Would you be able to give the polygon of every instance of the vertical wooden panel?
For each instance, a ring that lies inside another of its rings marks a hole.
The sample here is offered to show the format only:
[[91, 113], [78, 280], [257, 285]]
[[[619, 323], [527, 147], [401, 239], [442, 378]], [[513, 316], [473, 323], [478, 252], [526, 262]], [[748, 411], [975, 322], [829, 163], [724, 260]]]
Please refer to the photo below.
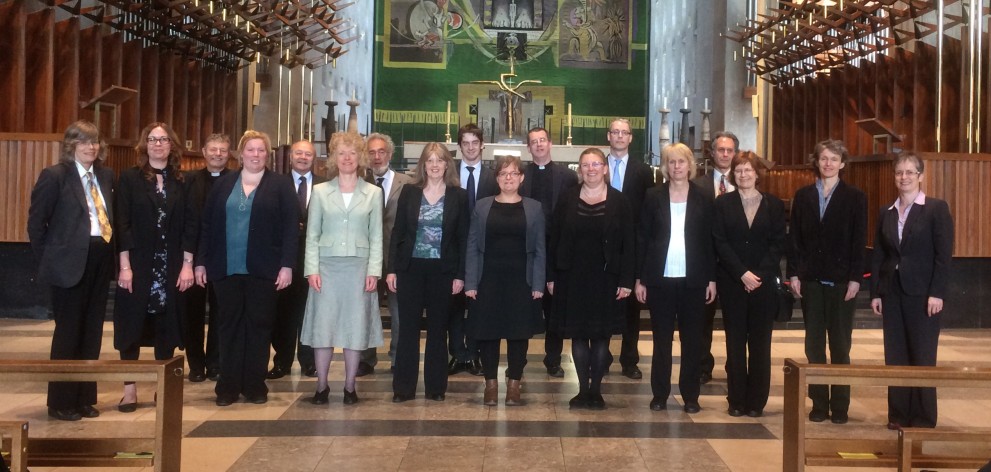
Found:
[[201, 120], [202, 112], [202, 106], [203, 68], [199, 62], [193, 61], [187, 61], [187, 68], [189, 74], [189, 78], [187, 100], [187, 129], [185, 139], [192, 141], [192, 146], [188, 151], [198, 151], [202, 146], [202, 139], [203, 125]]
[[52, 9], [43, 9], [27, 15], [27, 19], [25, 31], [26, 37], [31, 39], [25, 41], [25, 57], [31, 57], [31, 61], [26, 61], [25, 75], [24, 120], [23, 131], [32, 132], [51, 132], [53, 127], [53, 88], [54, 66], [53, 37], [54, 15]]
[[903, 136], [902, 142], [897, 146], [907, 149], [914, 149], [914, 142], [915, 134], [912, 127], [912, 119], [914, 68], [905, 66], [913, 61], [912, 53], [902, 48], [896, 48], [890, 57], [884, 55], [884, 60], [888, 63], [888, 67], [893, 71], [895, 78], [893, 87], [892, 114], [891, 123], [894, 130]]
[[0, 28], [0, 100], [5, 101], [0, 108], [0, 131], [22, 131], [24, 126], [24, 91], [26, 79], [25, 74], [26, 62], [24, 28], [19, 26], [24, 25], [26, 21], [26, 16], [21, 2], [0, 3], [0, 18], [4, 18], [4, 26]]
[[223, 105], [222, 109], [224, 113], [223, 129], [230, 134], [235, 144], [240, 137], [243, 124], [236, 121], [235, 113], [237, 100], [238, 101], [236, 76], [233, 74], [226, 74], [223, 79]]
[[833, 139], [848, 140], [844, 133], [844, 105], [846, 101], [844, 83], [841, 74], [844, 69], [833, 71], [827, 78], [829, 121], [829, 138]]
[[936, 85], [936, 71], [934, 65], [937, 59], [934, 47], [916, 41], [916, 49], [915, 60], [910, 66], [914, 68], [915, 78], [913, 85], [912, 131], [915, 135], [914, 150], [919, 151], [935, 151], [936, 147], [935, 130], [935, 123], [936, 109], [934, 105]]
[[177, 58], [174, 54], [160, 50], [158, 57], [159, 65], [157, 103], [158, 115], [154, 117], [154, 121], [161, 121], [173, 126], [173, 117], [175, 90], [174, 86], [176, 78], [177, 70], [175, 66]]
[[214, 110], [215, 84], [215, 77], [217, 74], [214, 67], [210, 66], [202, 67], [202, 72], [200, 82], [200, 99], [198, 100], [200, 109], [200, 140], [197, 145], [200, 149], [204, 145], [207, 137], [211, 134], [215, 132], [215, 119], [216, 115]]
[[961, 42], [949, 35], [944, 35], [943, 83], [942, 91], [941, 124], [942, 152], [967, 152], [964, 139], [965, 131], [963, 127], [963, 115], [966, 111], [966, 102], [967, 92], [961, 90], [961, 79], [963, 75], [963, 55]]
[[141, 82], [141, 87], [139, 90], [139, 123], [137, 127], [139, 131], [144, 128], [147, 124], [158, 121], [159, 85], [161, 57], [163, 57], [156, 46], [143, 48]]
[[55, 23], [54, 34], [54, 91], [53, 95], [54, 109], [53, 113], [54, 127], [51, 131], [56, 132], [66, 129], [70, 124], [79, 118], [79, 82], [80, 71], [79, 64], [79, 43], [80, 39], [79, 22], [77, 18], [72, 18]]
[[[121, 33], [104, 34], [101, 38], [101, 61], [99, 94], [115, 85], [122, 85], [122, 42]], [[116, 121], [120, 126], [120, 110], [109, 107], [101, 107], [99, 128], [108, 136], [119, 137], [120, 133], [119, 129], [112, 135], [115, 115], [118, 119]]]
[[122, 104], [120, 108], [118, 127], [119, 131], [119, 138], [127, 140], [135, 140], [139, 131], [143, 127], [140, 117], [141, 98], [143, 70], [141, 41], [133, 40], [123, 44], [121, 65], [123, 72], [121, 82], [124, 87], [130, 88], [138, 91], [138, 95]]
[[[97, 96], [102, 90], [101, 78], [102, 42], [99, 26], [93, 26], [80, 31], [79, 54], [79, 69], [80, 101], [84, 103], [88, 102]], [[92, 110], [80, 110], [80, 117], [93, 121], [95, 116]]]
[[59, 142], [51, 140], [55, 137], [50, 135], [46, 141], [32, 139], [24, 140], [10, 140], [0, 137], [0, 171], [5, 177], [7, 185], [0, 186], [0, 198], [4, 201], [5, 209], [4, 216], [0, 220], [0, 242], [28, 242], [26, 229], [27, 215], [30, 204], [30, 193], [42, 169], [57, 162]]
[[187, 127], [188, 115], [189, 71], [189, 61], [179, 56], [173, 55], [174, 72], [173, 87], [173, 107], [171, 121], [167, 121], [173, 128], [179, 136], [182, 142], [177, 145], [185, 150], [185, 142], [188, 138], [188, 131]]

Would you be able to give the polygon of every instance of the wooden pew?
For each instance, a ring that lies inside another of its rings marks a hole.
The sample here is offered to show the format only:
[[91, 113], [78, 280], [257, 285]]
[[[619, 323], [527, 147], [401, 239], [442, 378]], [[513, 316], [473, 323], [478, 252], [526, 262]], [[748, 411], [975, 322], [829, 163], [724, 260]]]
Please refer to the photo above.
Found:
[[10, 470], [13, 472], [27, 472], [27, 460], [28, 423], [25, 421], [0, 421], [0, 437], [4, 447], [0, 448], [4, 450], [9, 450], [10, 454]]
[[991, 457], [953, 457], [921, 454], [921, 442], [963, 442], [987, 444], [991, 444], [991, 430], [982, 430], [968, 431], [922, 428], [903, 428], [899, 430], [898, 453], [899, 460], [898, 467], [900, 472], [911, 472], [914, 464], [931, 468], [977, 469], [988, 463]]
[[[0, 383], [21, 382], [47, 382], [52, 381], [155, 382], [157, 399], [154, 437], [68, 438], [29, 438], [26, 465], [42, 467], [153, 467], [156, 472], [180, 472], [184, 357], [179, 356], [166, 361], [126, 361], [0, 360]], [[118, 452], [138, 453], [145, 452], [153, 453], [121, 457], [117, 457]]]
[[[926, 367], [804, 364], [786, 358], [784, 368], [783, 472], [803, 472], [806, 466], [886, 467], [891, 468], [899, 467], [899, 440], [892, 431], [890, 439], [875, 439], [846, 436], [839, 438], [806, 438], [806, 397], [809, 384], [833, 384], [864, 386], [898, 386], [966, 388], [991, 388], [991, 368], [951, 367]], [[946, 468], [948, 463], [937, 457], [909, 457], [914, 467]], [[940, 430], [929, 430], [929, 435], [911, 432], [908, 439], [952, 441], [961, 439], [941, 439], [945, 433]], [[838, 451], [871, 453], [872, 457], [842, 458]], [[966, 462], [968, 467], [980, 458], [972, 458], [974, 462]], [[980, 465], [988, 462], [985, 457]]]

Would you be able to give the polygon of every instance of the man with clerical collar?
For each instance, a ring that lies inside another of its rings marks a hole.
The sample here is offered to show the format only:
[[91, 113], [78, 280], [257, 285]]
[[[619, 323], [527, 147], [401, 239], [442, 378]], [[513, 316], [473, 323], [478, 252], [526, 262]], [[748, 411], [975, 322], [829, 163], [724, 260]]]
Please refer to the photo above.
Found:
[[[730, 182], [729, 175], [732, 161], [737, 153], [739, 146], [739, 139], [732, 133], [728, 131], [721, 131], [714, 134], [711, 146], [711, 159], [713, 166], [711, 173], [698, 176], [692, 181], [703, 189], [705, 195], [714, 199], [736, 189]], [[719, 301], [718, 297], [715, 303], [706, 304], [704, 308], [705, 318], [703, 345], [703, 356], [701, 365], [700, 382], [705, 384], [712, 380], [712, 374], [714, 367], [714, 359], [711, 349], [715, 314]]]
[[[188, 378], [192, 382], [201, 382], [208, 378], [214, 381], [218, 379], [220, 362], [218, 306], [212, 283], [208, 283], [205, 288], [194, 284], [186, 292], [185, 352], [189, 366]], [[187, 172], [185, 178], [188, 197], [194, 209], [194, 217], [201, 218], [202, 210], [209, 192], [214, 182], [229, 170], [227, 166], [230, 158], [230, 137], [223, 134], [213, 134], [208, 136], [202, 150], [206, 166], [201, 169]], [[208, 328], [204, 337], [205, 323]]]
[[291, 178], [299, 201], [300, 211], [298, 262], [294, 270], [291, 284], [277, 294], [277, 310], [272, 332], [272, 346], [275, 352], [273, 359], [273, 366], [267, 375], [267, 379], [277, 379], [290, 374], [294, 356], [299, 362], [302, 374], [308, 377], [316, 377], [315, 363], [312, 348], [300, 343], [299, 339], [309, 288], [308, 280], [303, 276], [303, 256], [305, 249], [305, 239], [308, 203], [314, 186], [327, 180], [312, 173], [316, 151], [314, 145], [305, 139], [292, 144], [290, 151]]
[[[367, 150], [369, 157], [369, 169], [365, 179], [383, 189], [383, 267], [382, 274], [386, 273], [385, 267], [389, 260], [389, 250], [392, 232], [396, 217], [398, 200], [404, 186], [412, 182], [413, 178], [402, 172], [397, 172], [390, 167], [395, 147], [390, 136], [379, 133], [371, 133], [367, 138]], [[386, 299], [390, 317], [390, 344], [388, 353], [394, 367], [395, 364], [395, 354], [398, 338], [398, 333], [401, 328], [399, 323], [397, 294], [387, 289], [385, 278], [381, 278], [378, 283], [379, 294]], [[362, 352], [357, 373], [359, 377], [374, 373], [374, 368], [377, 363], [377, 348], [371, 347]]]
[[[552, 230], [553, 211], [561, 193], [572, 186], [578, 185], [577, 174], [565, 165], [554, 163], [551, 157], [552, 142], [546, 129], [536, 126], [528, 132], [528, 147], [532, 162], [524, 167], [524, 179], [519, 190], [520, 195], [532, 198], [541, 202], [546, 220], [545, 232], [549, 243]], [[543, 362], [550, 377], [564, 377], [564, 372], [560, 365], [563, 345], [563, 339], [551, 330], [545, 330], [545, 357]], [[545, 323], [549, 320], [553, 297], [550, 293], [545, 293], [542, 302]], [[547, 258], [550, 265], [551, 258]]]
[[[461, 187], [465, 189], [468, 195], [469, 215], [473, 212], [476, 201], [486, 197], [496, 195], [499, 191], [493, 170], [482, 162], [482, 152], [484, 148], [483, 131], [473, 123], [460, 128], [458, 132], [458, 140], [460, 157], [457, 161]], [[449, 353], [451, 357], [448, 374], [453, 375], [466, 371], [475, 376], [483, 375], [476, 345], [473, 339], [467, 337], [465, 331], [465, 314], [469, 301], [461, 292], [454, 297], [448, 331], [449, 335]]]
[[[622, 192], [629, 202], [635, 224], [639, 225], [641, 211], [647, 190], [654, 185], [653, 173], [650, 167], [640, 159], [631, 158], [628, 150], [633, 138], [631, 123], [625, 118], [616, 118], [611, 121], [606, 136], [610, 149], [607, 161], [609, 168], [610, 186]], [[620, 356], [622, 375], [637, 380], [642, 378], [642, 372], [638, 369], [639, 355], [638, 346], [640, 326], [640, 317], [642, 305], [632, 297], [627, 299], [626, 324], [622, 337]]]

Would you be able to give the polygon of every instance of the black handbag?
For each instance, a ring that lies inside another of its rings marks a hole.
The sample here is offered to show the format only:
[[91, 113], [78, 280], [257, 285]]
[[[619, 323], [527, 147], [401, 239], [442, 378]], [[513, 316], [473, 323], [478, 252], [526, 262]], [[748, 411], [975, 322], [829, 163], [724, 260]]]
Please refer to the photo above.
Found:
[[787, 284], [783, 282], [780, 277], [776, 277], [775, 293], [778, 308], [775, 314], [775, 322], [788, 322], [792, 320], [795, 302], [795, 298]]

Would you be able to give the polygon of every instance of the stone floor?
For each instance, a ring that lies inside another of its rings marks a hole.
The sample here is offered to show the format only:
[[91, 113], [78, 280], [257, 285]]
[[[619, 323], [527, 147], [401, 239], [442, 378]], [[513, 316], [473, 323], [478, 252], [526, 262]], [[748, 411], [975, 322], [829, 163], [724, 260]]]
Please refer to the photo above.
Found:
[[[315, 388], [313, 379], [301, 377], [296, 365], [292, 375], [269, 383], [271, 391], [267, 405], [239, 403], [222, 409], [214, 405], [213, 382], [185, 383], [183, 419], [182, 471], [488, 471], [731, 471], [752, 472], [781, 470], [782, 370], [774, 369], [769, 403], [762, 418], [733, 418], [727, 415], [725, 373], [717, 367], [714, 381], [702, 387], [702, 412], [691, 416], [682, 412], [676, 385], [667, 411], [653, 412], [647, 407], [651, 397], [649, 383], [652, 337], [645, 331], [639, 344], [645, 380], [635, 381], [621, 376], [615, 364], [602, 389], [609, 408], [604, 411], [569, 411], [568, 401], [578, 389], [566, 342], [564, 379], [549, 378], [542, 365], [543, 340], [533, 339], [525, 375], [523, 407], [481, 406], [482, 379], [464, 373], [451, 377], [446, 402], [423, 400], [421, 387], [417, 400], [393, 405], [388, 355], [380, 351], [376, 374], [359, 379], [357, 391], [363, 401], [351, 407], [341, 404], [343, 365], [336, 357], [331, 367], [332, 391], [330, 405], [315, 406], [307, 402]], [[67, 424], [47, 418], [43, 383], [0, 385], [0, 419], [29, 419], [32, 436], [64, 436], [130, 432], [147, 435], [154, 422], [150, 385], [139, 385], [139, 411], [130, 415], [115, 411], [122, 387], [101, 383], [98, 407], [103, 413], [99, 418]], [[810, 435], [842, 436], [853, 431], [879, 437], [896, 437], [885, 428], [886, 400], [883, 388], [854, 388], [849, 425], [810, 424]], [[0, 358], [47, 358], [52, 322], [0, 319]], [[940, 390], [940, 426], [991, 426], [991, 392], [949, 388]], [[977, 331], [944, 331], [940, 341], [939, 364], [991, 367], [991, 330]], [[855, 363], [881, 363], [884, 355], [880, 330], [858, 329], [854, 334], [852, 357]], [[802, 330], [784, 330], [774, 333], [773, 365], [781, 365], [784, 358], [804, 359]], [[112, 324], [106, 323], [102, 359], [117, 359], [112, 347]], [[722, 332], [716, 332], [714, 349], [718, 367], [725, 361]], [[33, 472], [72, 469], [32, 468]], [[613, 352], [618, 352], [618, 340], [613, 341]]]

